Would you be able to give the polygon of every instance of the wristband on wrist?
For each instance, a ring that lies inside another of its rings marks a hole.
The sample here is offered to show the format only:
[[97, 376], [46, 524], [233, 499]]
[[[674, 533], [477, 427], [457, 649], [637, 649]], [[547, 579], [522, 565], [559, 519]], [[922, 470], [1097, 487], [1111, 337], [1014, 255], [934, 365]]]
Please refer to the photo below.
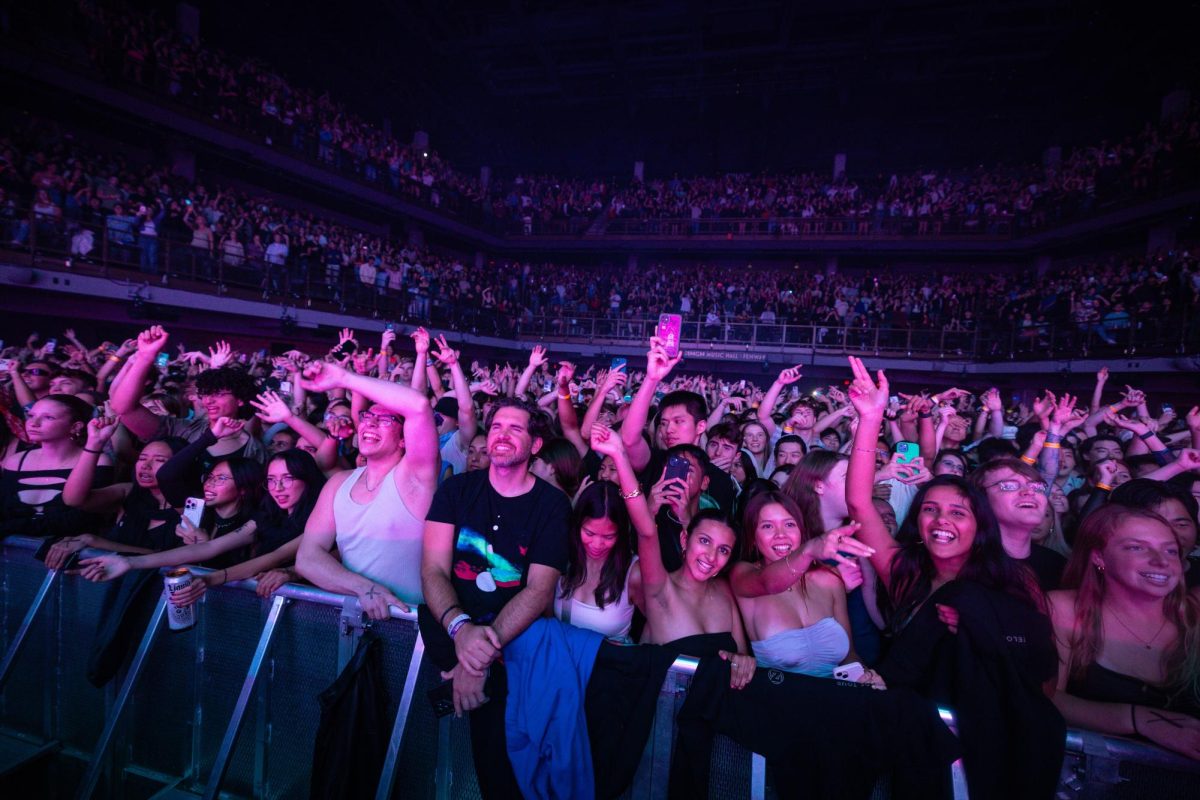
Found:
[[1057, 433], [1048, 433], [1046, 437], [1046, 444], [1054, 443], [1058, 443], [1062, 441], [1064, 435]]
[[922, 419], [926, 419], [931, 418], [934, 414], [927, 412], [918, 412], [918, 418]]
[[1048, 442], [1043, 443], [1043, 448], [1052, 449], [1061, 449], [1062, 445], [1058, 442]]
[[1139, 434], [1139, 438], [1144, 441], [1146, 441], [1156, 436], [1156, 431], [1149, 430], [1142, 434]]
[[1036, 464], [1036, 459], [1025, 455], [1022, 455], [1019, 459], [1027, 464], [1032, 465]]
[[642, 489], [638, 488], [628, 493], [621, 493], [621, 495], [625, 500], [633, 499], [641, 495], [641, 490]]
[[561, 399], [571, 399], [572, 395], [568, 393], [565, 394], [560, 392], [557, 396]]
[[1121, 409], [1118, 405], [1109, 405], [1108, 407], [1109, 411], [1116, 415]]
[[102, 449], [92, 449], [85, 447], [81, 449], [85, 452], [100, 455], [104, 454]]
[[448, 626], [447, 631], [452, 640], [454, 639], [458, 631], [466, 624], [470, 622], [470, 618], [468, 614], [462, 613], [455, 617]]
[[1096, 488], [1102, 491], [1110, 492], [1114, 489], [1111, 485], [1101, 482], [1097, 482], [1095, 485]]
[[446, 616], [452, 611], [456, 609], [461, 610], [461, 607], [455, 604], [450, 606], [444, 611], [439, 620], [439, 625], [444, 625]]

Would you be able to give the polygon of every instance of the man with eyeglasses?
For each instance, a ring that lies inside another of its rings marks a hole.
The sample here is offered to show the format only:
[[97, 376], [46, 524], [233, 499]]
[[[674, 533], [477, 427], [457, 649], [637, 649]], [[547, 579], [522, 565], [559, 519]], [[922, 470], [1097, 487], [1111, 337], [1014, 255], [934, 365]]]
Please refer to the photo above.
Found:
[[219, 419], [235, 421], [246, 417], [245, 410], [249, 401], [255, 396], [255, 381], [242, 369], [235, 367], [220, 367], [204, 371], [197, 377], [196, 390], [205, 414], [191, 421], [156, 415], [141, 402], [144, 389], [158, 354], [167, 344], [169, 334], [160, 326], [153, 326], [138, 335], [136, 352], [131, 357], [126, 371], [115, 380], [110, 389], [111, 407], [129, 431], [146, 442], [174, 435], [193, 443], [207, 436], [210, 440], [206, 446], [208, 457], [203, 465], [206, 470], [215, 458], [231, 456], [241, 456], [265, 462], [266, 450], [262, 442], [238, 423], [222, 427], [220, 436], [212, 432]]
[[[302, 384], [307, 391], [322, 392], [343, 389], [360, 395], [370, 403], [359, 415], [357, 434], [360, 452], [366, 466], [336, 474], [326, 483], [308, 520], [296, 557], [296, 570], [309, 581], [326, 590], [357, 597], [364, 612], [372, 619], [387, 619], [390, 605], [406, 609], [422, 602], [421, 567], [424, 520], [433, 496], [440, 461], [432, 409], [422, 394], [401, 384], [355, 374], [329, 362], [312, 362], [303, 371]], [[335, 544], [341, 561], [330, 553]]]
[[1043, 522], [1048, 506], [1048, 485], [1035, 468], [1014, 457], [1000, 457], [983, 464], [970, 477], [971, 483], [985, 493], [999, 525], [1004, 549], [1009, 556], [1030, 568], [1043, 591], [1058, 590], [1066, 563], [1065, 556], [1032, 541], [1033, 531]]

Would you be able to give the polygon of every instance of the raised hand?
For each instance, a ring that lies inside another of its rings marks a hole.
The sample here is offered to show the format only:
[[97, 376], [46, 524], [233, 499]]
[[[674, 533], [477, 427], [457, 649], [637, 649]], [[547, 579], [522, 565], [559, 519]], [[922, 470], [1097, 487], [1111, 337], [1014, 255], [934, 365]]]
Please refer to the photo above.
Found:
[[[430, 341], [431, 337], [426, 329], [422, 327], [419, 327], [409, 335], [413, 340], [416, 352], [420, 355], [428, 353], [430, 346]], [[418, 369], [422, 366], [418, 364]]]
[[850, 401], [853, 406], [860, 416], [873, 414], [881, 418], [888, 404], [889, 392], [889, 385], [883, 370], [879, 370], [877, 374], [878, 382], [873, 380], [861, 359], [851, 356], [849, 362], [854, 376], [850, 386]]
[[535, 345], [530, 354], [528, 363], [530, 367], [537, 369], [548, 363], [548, 357], [546, 347], [539, 345]]
[[449, 345], [444, 335], [436, 338], [435, 342], [437, 348], [433, 353], [433, 357], [441, 363], [449, 367], [458, 363], [460, 354]]
[[119, 417], [111, 416], [100, 416], [89, 421], [86, 430], [86, 448], [92, 450], [100, 450], [105, 446], [114, 434], [120, 423]]
[[573, 363], [566, 361], [561, 361], [559, 365], [556, 375], [555, 381], [561, 393], [563, 389], [568, 389], [576, 372], [576, 367]]
[[342, 347], [348, 342], [353, 342], [357, 347], [357, 341], [355, 337], [355, 331], [347, 327], [342, 329], [339, 333], [338, 347]]
[[1003, 406], [999, 391], [995, 386], [985, 391], [981, 396], [982, 403], [989, 413], [1000, 412], [1003, 410]]
[[797, 365], [793, 367], [784, 369], [780, 371], [776, 382], [782, 386], [786, 386], [794, 383], [801, 379], [802, 375], [802, 365]]
[[394, 329], [390, 328], [386, 328], [381, 335], [380, 349], [380, 353], [386, 353], [389, 347], [394, 343], [396, 336]]
[[167, 343], [169, 335], [162, 326], [155, 325], [145, 330], [138, 335], [136, 347], [139, 354], [147, 358], [154, 358], [163, 348]]
[[232, 360], [233, 356], [233, 352], [231, 347], [227, 341], [221, 341], [216, 344], [215, 348], [209, 348], [209, 357], [208, 362], [210, 368], [216, 369], [224, 366]]
[[257, 398], [250, 401], [250, 405], [256, 409], [256, 416], [268, 424], [273, 424], [285, 422], [292, 416], [292, 411], [284, 400], [274, 391], [266, 390], [259, 394]]
[[212, 421], [211, 430], [214, 436], [219, 439], [229, 438], [241, 433], [246, 424], [246, 420], [239, 420], [223, 416]]
[[682, 354], [672, 358], [668, 355], [661, 339], [652, 336], [650, 349], [648, 353], [648, 362], [646, 370], [646, 379], [657, 383], [666, 379], [674, 368], [682, 359]]
[[1145, 393], [1126, 384], [1125, 389], [1122, 393], [1123, 398], [1120, 404], [1125, 407], [1136, 407], [1144, 403], [1146, 399]]
[[1099, 369], [1096, 373], [1096, 383], [1103, 385], [1109, 379], [1109, 371], [1106, 366]]
[[615, 458], [625, 450], [621, 437], [610, 428], [595, 422], [590, 429], [590, 440], [591, 448], [597, 453]]
[[853, 557], [869, 557], [875, 553], [874, 549], [854, 538], [860, 527], [860, 523], [852, 522], [849, 524], [832, 530], [823, 535], [809, 540], [802, 546], [802, 551], [816, 561], [832, 560], [841, 563], [853, 562]]
[[366, 374], [369, 368], [374, 355], [373, 348], [368, 348], [365, 352], [361, 351], [357, 351], [351, 359], [351, 363], [355, 371], [359, 374]]
[[333, 390], [341, 387], [347, 373], [345, 369], [338, 365], [332, 363], [320, 361], [314, 361], [306, 365], [302, 372], [301, 385], [307, 391], [323, 392]]

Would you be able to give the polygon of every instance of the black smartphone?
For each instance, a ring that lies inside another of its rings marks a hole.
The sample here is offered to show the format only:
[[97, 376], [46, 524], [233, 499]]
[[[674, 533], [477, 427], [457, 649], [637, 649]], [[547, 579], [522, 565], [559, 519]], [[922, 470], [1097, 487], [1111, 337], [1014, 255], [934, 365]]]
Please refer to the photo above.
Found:
[[683, 456], [677, 455], [673, 455], [667, 461], [664, 480], [670, 480], [674, 478], [678, 478], [686, 482], [690, 473], [691, 467], [691, 462]]
[[427, 696], [433, 708], [434, 713], [437, 718], [441, 718], [454, 713], [453, 694], [453, 681], [447, 681], [443, 682], [427, 692]]

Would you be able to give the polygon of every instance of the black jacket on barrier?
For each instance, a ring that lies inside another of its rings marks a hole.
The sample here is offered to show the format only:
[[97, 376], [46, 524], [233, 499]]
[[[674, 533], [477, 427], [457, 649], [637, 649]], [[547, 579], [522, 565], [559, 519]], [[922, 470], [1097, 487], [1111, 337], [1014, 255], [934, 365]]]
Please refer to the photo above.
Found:
[[[1058, 661], [1049, 618], [1036, 608], [1004, 592], [969, 581], [951, 581], [933, 594], [898, 636], [879, 671], [890, 686], [909, 686], [955, 711], [963, 747], [970, 799], [1053, 798], [1064, 756], [1066, 723], [1043, 690], [1043, 684], [1057, 675]], [[959, 613], [958, 633], [953, 635], [938, 618], [936, 604], [952, 605]]]
[[824, 798], [835, 800], [871, 797], [878, 778], [890, 773], [892, 798], [933, 798], [949, 796], [950, 766], [962, 749], [940, 718], [934, 704], [907, 689], [876, 690], [868, 686], [763, 668], [757, 670], [752, 681], [742, 690], [730, 689], [730, 664], [714, 657], [701, 660], [676, 719], [677, 737], [671, 768], [669, 797], [684, 799], [708, 796], [714, 738], [719, 732], [751, 751], [765, 756], [773, 772], [775, 793], [782, 798]]
[[335, 681], [318, 696], [320, 720], [315, 739], [310, 789], [310, 797], [316, 800], [355, 800], [374, 796], [385, 760], [390, 735], [389, 700], [383, 673], [382, 644], [377, 634], [368, 631], [363, 636], [353, 657]]

